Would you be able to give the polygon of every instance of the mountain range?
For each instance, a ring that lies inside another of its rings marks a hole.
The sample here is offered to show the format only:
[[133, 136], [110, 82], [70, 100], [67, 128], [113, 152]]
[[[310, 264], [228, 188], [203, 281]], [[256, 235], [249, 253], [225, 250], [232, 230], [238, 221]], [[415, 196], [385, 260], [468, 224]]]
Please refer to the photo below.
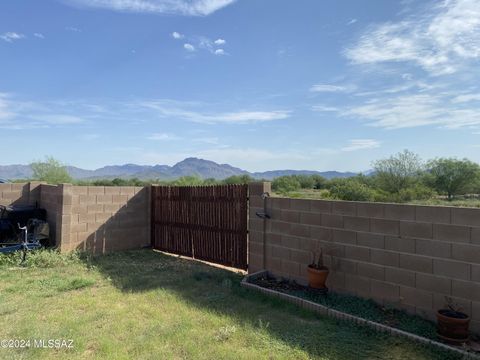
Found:
[[[164, 165], [143, 165], [131, 164], [106, 166], [95, 170], [88, 170], [71, 166], [67, 166], [67, 170], [73, 179], [84, 180], [124, 178], [137, 178], [143, 180], [155, 179], [170, 180], [185, 176], [190, 176], [194, 175], [203, 178], [207, 178], [224, 179], [231, 176], [238, 175], [249, 175], [253, 178], [271, 180], [277, 177], [287, 175], [320, 175], [328, 179], [338, 177], [348, 177], [355, 176], [357, 173], [347, 172], [327, 171], [323, 172], [307, 170], [278, 170], [262, 172], [250, 172], [232, 166], [228, 164], [219, 164], [212, 161], [195, 158], [188, 158], [172, 166]], [[32, 177], [32, 168], [28, 165], [0, 165], [0, 178], [13, 180], [18, 179], [27, 179]]]

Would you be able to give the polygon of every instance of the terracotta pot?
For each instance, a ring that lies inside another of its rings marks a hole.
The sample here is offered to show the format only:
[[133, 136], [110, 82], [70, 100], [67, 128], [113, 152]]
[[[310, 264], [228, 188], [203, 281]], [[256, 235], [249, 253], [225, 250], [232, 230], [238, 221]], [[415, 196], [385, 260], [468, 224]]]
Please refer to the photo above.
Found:
[[308, 271], [309, 285], [312, 288], [318, 289], [322, 289], [326, 288], [325, 283], [329, 273], [329, 269], [326, 267], [319, 269], [309, 266], [307, 268]]
[[453, 311], [449, 309], [440, 309], [437, 313], [437, 333], [440, 338], [448, 342], [457, 344], [466, 342], [469, 338], [469, 327], [470, 317], [466, 314], [457, 311]]

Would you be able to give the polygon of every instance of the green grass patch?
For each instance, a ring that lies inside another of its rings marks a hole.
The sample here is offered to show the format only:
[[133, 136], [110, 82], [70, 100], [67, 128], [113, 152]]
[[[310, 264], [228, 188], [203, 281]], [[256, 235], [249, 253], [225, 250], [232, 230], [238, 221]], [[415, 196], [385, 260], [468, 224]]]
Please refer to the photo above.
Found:
[[[455, 354], [377, 332], [369, 328], [331, 319], [299, 308], [291, 304], [250, 291], [240, 286], [242, 275], [195, 262], [165, 255], [149, 250], [115, 253], [100, 257], [66, 256], [55, 253], [38, 255], [38, 262], [33, 260], [24, 267], [12, 266], [10, 261], [0, 260], [0, 272], [3, 278], [0, 284], [0, 339], [73, 339], [74, 349], [0, 349], [0, 358], [37, 359], [161, 359], [441, 359], [459, 359]], [[47, 257], [46, 267], [41, 267], [40, 257]]]

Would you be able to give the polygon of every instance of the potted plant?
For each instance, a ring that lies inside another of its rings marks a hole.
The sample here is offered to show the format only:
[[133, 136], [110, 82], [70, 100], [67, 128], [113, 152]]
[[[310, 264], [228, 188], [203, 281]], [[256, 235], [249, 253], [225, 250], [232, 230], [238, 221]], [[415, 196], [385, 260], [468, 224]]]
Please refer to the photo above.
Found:
[[469, 328], [470, 318], [467, 314], [463, 313], [458, 305], [453, 303], [452, 299], [446, 296], [446, 307], [437, 311], [437, 332], [439, 337], [444, 340], [451, 343], [464, 343], [469, 340]]
[[320, 289], [326, 289], [325, 283], [329, 273], [328, 267], [324, 266], [323, 261], [323, 253], [321, 249], [318, 258], [316, 257], [316, 253], [312, 251], [313, 257], [312, 263], [308, 265], [307, 269], [308, 273], [309, 285], [311, 288]]

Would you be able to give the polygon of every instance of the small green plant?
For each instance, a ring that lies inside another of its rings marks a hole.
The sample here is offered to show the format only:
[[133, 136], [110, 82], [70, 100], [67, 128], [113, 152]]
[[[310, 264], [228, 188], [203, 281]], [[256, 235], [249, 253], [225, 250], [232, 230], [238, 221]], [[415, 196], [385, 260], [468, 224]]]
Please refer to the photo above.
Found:
[[447, 296], [445, 298], [446, 305], [445, 306], [450, 310], [455, 313], [462, 312], [463, 309], [462, 308], [458, 303], [454, 302], [452, 298]]
[[28, 251], [25, 262], [22, 263], [22, 252], [20, 251], [8, 254], [0, 254], [0, 266], [19, 266], [20, 264], [25, 267], [36, 268], [50, 268], [70, 265], [76, 263], [80, 263], [80, 259], [83, 255], [78, 252], [73, 252], [66, 254], [61, 253], [56, 250], [48, 249], [42, 249], [34, 251]]
[[231, 325], [232, 326], [229, 325], [219, 328], [215, 335], [215, 340], [222, 342], [227, 340], [231, 338], [235, 333], [237, 329], [236, 328], [235, 326]]
[[312, 261], [309, 265], [309, 267], [320, 270], [325, 269], [324, 263], [323, 260], [323, 251], [324, 250], [320, 249], [318, 256], [317, 258], [316, 252], [312, 251]]
[[268, 321], [265, 321], [261, 318], [259, 318], [258, 321], [258, 328], [261, 330], [267, 330], [269, 328], [270, 324]]

